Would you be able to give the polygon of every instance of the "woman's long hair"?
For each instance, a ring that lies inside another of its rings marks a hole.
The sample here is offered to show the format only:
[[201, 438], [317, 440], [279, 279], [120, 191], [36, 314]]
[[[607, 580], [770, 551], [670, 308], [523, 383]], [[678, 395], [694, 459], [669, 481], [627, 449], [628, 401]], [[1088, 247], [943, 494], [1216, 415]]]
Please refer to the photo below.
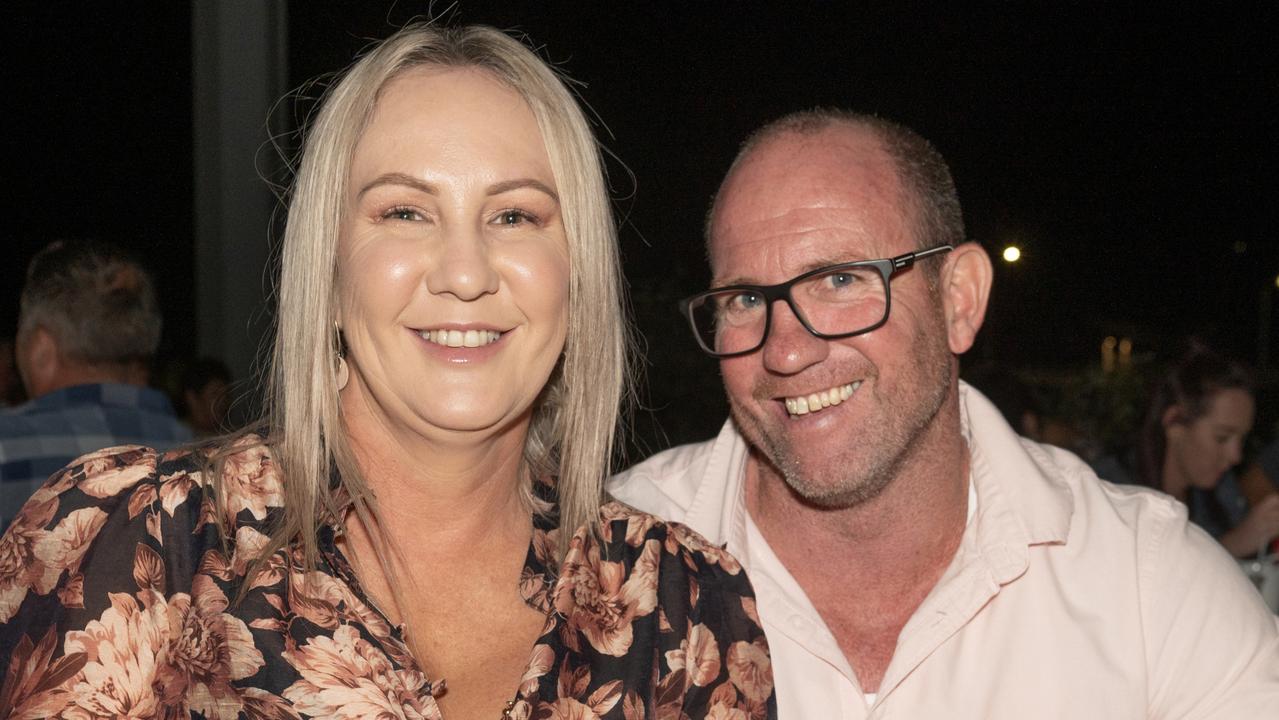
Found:
[[[300, 544], [308, 568], [317, 561], [317, 532], [324, 519], [342, 518], [342, 489], [367, 527], [377, 528], [376, 500], [354, 458], [344, 426], [335, 381], [336, 258], [352, 155], [382, 89], [403, 71], [422, 66], [482, 69], [522, 96], [537, 119], [555, 177], [571, 262], [567, 337], [562, 357], [536, 404], [523, 454], [530, 475], [556, 475], [562, 525], [571, 529], [596, 521], [603, 480], [609, 471], [621, 404], [630, 393], [629, 354], [631, 343], [626, 324], [616, 236], [600, 152], [587, 119], [561, 77], [521, 42], [489, 27], [442, 28], [421, 24], [404, 28], [363, 55], [326, 93], [305, 139], [290, 199], [280, 258], [277, 327], [268, 373], [269, 391], [264, 423], [283, 480], [285, 501], [282, 518], [261, 558], [292, 542]], [[341, 486], [329, 485], [334, 469]]]
[[1242, 390], [1250, 394], [1254, 393], [1254, 382], [1251, 372], [1241, 363], [1225, 358], [1203, 345], [1194, 344], [1183, 358], [1166, 372], [1154, 388], [1137, 440], [1137, 475], [1141, 484], [1162, 490], [1164, 466], [1167, 449], [1167, 435], [1164, 418], [1169, 408], [1177, 406], [1180, 410], [1176, 423], [1190, 424], [1208, 412], [1212, 401], [1218, 392], [1228, 389]]

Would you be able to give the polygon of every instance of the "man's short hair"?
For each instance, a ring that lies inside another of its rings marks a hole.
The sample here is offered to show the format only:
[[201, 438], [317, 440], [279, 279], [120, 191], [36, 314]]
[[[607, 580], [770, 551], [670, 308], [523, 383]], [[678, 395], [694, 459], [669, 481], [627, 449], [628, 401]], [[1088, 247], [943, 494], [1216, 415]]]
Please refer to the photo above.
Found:
[[154, 355], [159, 345], [162, 321], [152, 281], [142, 266], [115, 247], [104, 243], [88, 241], [56, 241], [38, 252], [30, 262], [21, 296], [18, 332], [20, 337], [42, 326], [55, 337], [62, 352], [70, 359], [92, 365], [147, 361]]
[[[918, 249], [926, 249], [944, 244], [959, 245], [966, 240], [961, 207], [950, 170], [945, 160], [932, 144], [912, 130], [895, 122], [872, 115], [830, 108], [816, 108], [788, 114], [759, 128], [744, 141], [729, 171], [729, 176], [741, 161], [764, 142], [785, 134], [814, 135], [836, 125], [843, 124], [868, 131], [877, 139], [894, 162], [906, 193], [904, 200], [912, 211], [911, 220]], [[706, 237], [709, 244], [714, 209], [718, 199], [718, 193], [712, 202], [706, 223]]]

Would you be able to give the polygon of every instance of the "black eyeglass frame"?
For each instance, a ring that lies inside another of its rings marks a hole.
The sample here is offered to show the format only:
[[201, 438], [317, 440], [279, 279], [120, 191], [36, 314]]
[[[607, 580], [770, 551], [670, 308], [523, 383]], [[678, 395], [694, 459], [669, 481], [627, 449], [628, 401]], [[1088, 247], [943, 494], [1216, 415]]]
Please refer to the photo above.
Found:
[[[696, 341], [703, 351], [716, 358], [731, 358], [752, 353], [764, 346], [770, 334], [773, 305], [778, 301], [785, 301], [792, 313], [809, 333], [818, 338], [828, 340], [842, 339], [870, 332], [884, 325], [890, 316], [891, 308], [891, 280], [899, 272], [913, 265], [916, 261], [953, 250], [954, 246], [947, 244], [916, 252], [906, 253], [892, 258], [858, 261], [827, 266], [808, 271], [782, 283], [770, 286], [748, 285], [733, 285], [714, 288], [680, 300], [679, 305], [681, 313], [689, 323]], [[878, 271], [883, 280], [885, 292], [885, 310], [882, 318], [876, 323], [868, 327], [846, 333], [828, 334], [817, 331], [798, 309], [791, 295], [791, 291], [794, 286], [815, 276], [847, 269], [871, 267]], [[759, 343], [747, 349], [728, 353], [719, 352], [707, 346], [700, 333], [692, 309], [692, 303], [705, 296], [736, 290], [756, 292], [764, 298], [766, 310], [764, 328]]]

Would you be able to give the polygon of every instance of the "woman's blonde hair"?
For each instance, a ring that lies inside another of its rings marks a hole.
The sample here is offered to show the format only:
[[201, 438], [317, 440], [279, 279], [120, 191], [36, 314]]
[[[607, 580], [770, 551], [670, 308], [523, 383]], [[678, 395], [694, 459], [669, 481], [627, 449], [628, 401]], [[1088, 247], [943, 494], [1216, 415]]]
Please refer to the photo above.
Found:
[[317, 561], [317, 531], [324, 517], [341, 518], [340, 496], [329, 480], [334, 470], [360, 518], [376, 518], [374, 498], [354, 459], [343, 425], [334, 376], [337, 250], [353, 150], [368, 122], [382, 87], [408, 69], [423, 66], [482, 68], [523, 97], [536, 117], [555, 177], [571, 260], [568, 331], [562, 358], [537, 402], [523, 454], [531, 475], [557, 475], [562, 525], [569, 529], [596, 522], [603, 480], [609, 470], [621, 402], [629, 394], [628, 337], [624, 318], [618, 250], [600, 152], [587, 119], [562, 78], [524, 44], [490, 27], [444, 28], [422, 24], [406, 27], [368, 51], [327, 91], [307, 133], [291, 193], [280, 258], [277, 329], [270, 365], [266, 420], [286, 499], [282, 522], [272, 536], [271, 550], [299, 540], [309, 567]]

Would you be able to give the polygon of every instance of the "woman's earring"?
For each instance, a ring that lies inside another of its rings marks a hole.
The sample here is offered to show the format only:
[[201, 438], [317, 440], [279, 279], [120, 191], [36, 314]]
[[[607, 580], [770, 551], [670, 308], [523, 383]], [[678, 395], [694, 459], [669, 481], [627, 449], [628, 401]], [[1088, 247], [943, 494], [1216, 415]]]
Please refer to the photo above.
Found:
[[343, 336], [335, 320], [334, 326], [336, 346], [335, 353], [336, 362], [335, 377], [335, 382], [336, 388], [339, 392], [345, 388], [349, 380], [349, 369], [345, 360], [346, 348]]

